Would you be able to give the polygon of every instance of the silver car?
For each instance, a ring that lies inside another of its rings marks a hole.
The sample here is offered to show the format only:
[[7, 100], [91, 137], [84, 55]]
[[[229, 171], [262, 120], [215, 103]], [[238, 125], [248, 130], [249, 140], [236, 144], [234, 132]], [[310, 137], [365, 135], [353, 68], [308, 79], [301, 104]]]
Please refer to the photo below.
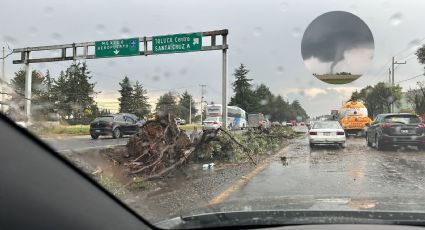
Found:
[[222, 118], [220, 117], [208, 117], [203, 121], [202, 126], [203, 130], [207, 130], [214, 129], [214, 130], [220, 128], [222, 123]]
[[309, 131], [309, 139], [310, 147], [314, 147], [316, 145], [323, 144], [327, 145], [334, 144], [338, 145], [343, 148], [345, 148], [346, 144], [346, 138], [345, 133], [338, 121], [318, 121], [313, 123], [313, 125]]

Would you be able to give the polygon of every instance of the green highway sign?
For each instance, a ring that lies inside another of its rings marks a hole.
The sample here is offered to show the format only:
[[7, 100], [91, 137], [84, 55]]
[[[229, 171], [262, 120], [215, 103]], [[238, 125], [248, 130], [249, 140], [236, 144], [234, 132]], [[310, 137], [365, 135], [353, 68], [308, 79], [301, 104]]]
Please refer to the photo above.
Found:
[[154, 36], [152, 39], [152, 50], [153, 54], [170, 53], [184, 52], [197, 51], [201, 50], [202, 46], [202, 33], [191, 33], [189, 34], [179, 34], [160, 36]]
[[130, 56], [139, 55], [139, 38], [131, 38], [129, 39], [118, 39], [114, 40], [98, 41], [95, 42], [95, 58], [109, 57]]

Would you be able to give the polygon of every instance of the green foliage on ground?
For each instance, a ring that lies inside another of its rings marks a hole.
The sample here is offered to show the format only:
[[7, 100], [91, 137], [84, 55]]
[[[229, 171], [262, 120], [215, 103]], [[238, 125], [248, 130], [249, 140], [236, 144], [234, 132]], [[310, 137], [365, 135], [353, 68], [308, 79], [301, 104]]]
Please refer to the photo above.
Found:
[[125, 190], [123, 189], [123, 185], [118, 181], [112, 177], [111, 177], [104, 175], [100, 175], [94, 178], [102, 187], [103, 187], [110, 192], [115, 195], [123, 195], [125, 194]]
[[131, 191], [135, 191], [147, 189], [151, 187], [152, 185], [150, 181], [143, 180], [145, 179], [141, 177], [134, 177], [130, 185], [129, 186], [129, 190]]
[[232, 136], [241, 144], [247, 148], [244, 148], [236, 143], [226, 134], [222, 132], [218, 135], [216, 139], [207, 144], [201, 149], [200, 149], [194, 154], [195, 160], [203, 162], [219, 161], [226, 162], [242, 162], [248, 160], [247, 153], [254, 157], [257, 157], [278, 149], [281, 147], [285, 139], [291, 139], [299, 135], [290, 128], [284, 127], [273, 127], [267, 130], [263, 131], [248, 130], [248, 131], [241, 133], [233, 133]]

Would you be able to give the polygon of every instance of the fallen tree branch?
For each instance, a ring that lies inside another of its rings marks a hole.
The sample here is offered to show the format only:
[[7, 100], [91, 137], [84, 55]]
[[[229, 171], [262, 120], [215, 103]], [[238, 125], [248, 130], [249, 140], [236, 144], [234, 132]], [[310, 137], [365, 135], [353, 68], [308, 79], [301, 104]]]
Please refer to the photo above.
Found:
[[141, 172], [142, 172], [147, 169], [153, 166], [154, 166], [160, 162], [165, 152], [169, 150], [169, 149], [174, 147], [176, 145], [174, 144], [172, 145], [167, 146], [163, 149], [162, 149], [157, 159], [153, 162], [152, 163], [141, 168], [132, 172], [131, 173], [131, 174], [135, 174]]
[[243, 145], [238, 141], [229, 133], [225, 130], [221, 128], [218, 129], [222, 131], [230, 137], [230, 139], [246, 151], [244, 151], [248, 157], [254, 165], [258, 165], [257, 164], [249, 153], [250, 151], [251, 153], [251, 149], [247, 147], [244, 145]]
[[176, 162], [167, 168], [166, 168], [160, 172], [156, 174], [143, 178], [145, 180], [150, 180], [162, 177], [162, 176], [170, 171], [176, 167], [182, 164], [190, 155], [195, 149], [196, 148], [192, 147], [191, 148], [185, 151], [184, 152], [183, 156]]

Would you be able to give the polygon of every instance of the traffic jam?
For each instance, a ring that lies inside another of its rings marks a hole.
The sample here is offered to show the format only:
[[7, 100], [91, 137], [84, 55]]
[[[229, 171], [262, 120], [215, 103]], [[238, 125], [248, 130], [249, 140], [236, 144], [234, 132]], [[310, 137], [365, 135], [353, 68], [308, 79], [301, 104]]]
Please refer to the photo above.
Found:
[[420, 150], [425, 150], [425, 125], [421, 117], [412, 113], [391, 113], [379, 114], [372, 120], [368, 117], [368, 113], [367, 109], [361, 101], [349, 101], [342, 106], [340, 110], [332, 110], [330, 116], [325, 116], [315, 120], [310, 121], [308, 135], [310, 148], [312, 148], [318, 145], [338, 145], [343, 148], [346, 148], [347, 137], [356, 137], [365, 138], [365, 145], [381, 150], [391, 149], [397, 147], [402, 147], [413, 146]]

